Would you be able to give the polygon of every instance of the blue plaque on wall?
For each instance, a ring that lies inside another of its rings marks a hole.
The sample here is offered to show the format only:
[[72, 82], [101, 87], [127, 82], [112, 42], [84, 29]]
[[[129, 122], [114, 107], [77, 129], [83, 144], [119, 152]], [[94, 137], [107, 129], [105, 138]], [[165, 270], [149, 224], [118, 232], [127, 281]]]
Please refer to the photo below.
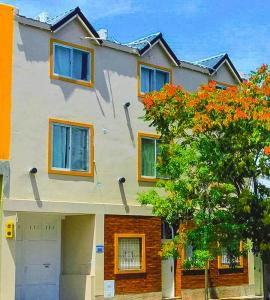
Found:
[[104, 245], [96, 245], [96, 253], [104, 253]]

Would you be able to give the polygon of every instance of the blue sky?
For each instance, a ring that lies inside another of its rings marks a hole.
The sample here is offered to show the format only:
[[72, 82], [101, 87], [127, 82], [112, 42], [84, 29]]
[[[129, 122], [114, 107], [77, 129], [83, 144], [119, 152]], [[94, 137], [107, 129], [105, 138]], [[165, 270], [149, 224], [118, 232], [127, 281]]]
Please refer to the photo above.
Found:
[[128, 42], [148, 34], [161, 31], [169, 44], [180, 59], [192, 61], [224, 52], [228, 53], [231, 59], [239, 71], [247, 73], [257, 68], [263, 63], [270, 63], [270, 24], [269, 19], [270, 1], [266, 0], [255, 1], [251, 0], [146, 0], [80, 0], [76, 1], [68, 0], [7, 0], [1, 2], [12, 4], [19, 8], [21, 14], [31, 17], [35, 16], [42, 11], [47, 11], [50, 16], [54, 16], [74, 7], [79, 6], [88, 19], [96, 29], [107, 28], [110, 37], [122, 42]]

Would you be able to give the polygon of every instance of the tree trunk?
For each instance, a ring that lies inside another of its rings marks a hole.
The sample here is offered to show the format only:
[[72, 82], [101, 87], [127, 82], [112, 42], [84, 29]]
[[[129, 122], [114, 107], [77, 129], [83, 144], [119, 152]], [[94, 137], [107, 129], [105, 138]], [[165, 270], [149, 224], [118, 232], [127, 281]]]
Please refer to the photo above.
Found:
[[205, 300], [208, 300], [209, 299], [208, 288], [208, 261], [205, 266]]
[[264, 296], [264, 300], [270, 300], [270, 251], [267, 251], [269, 252], [265, 252], [262, 256], [263, 270], [263, 286]]

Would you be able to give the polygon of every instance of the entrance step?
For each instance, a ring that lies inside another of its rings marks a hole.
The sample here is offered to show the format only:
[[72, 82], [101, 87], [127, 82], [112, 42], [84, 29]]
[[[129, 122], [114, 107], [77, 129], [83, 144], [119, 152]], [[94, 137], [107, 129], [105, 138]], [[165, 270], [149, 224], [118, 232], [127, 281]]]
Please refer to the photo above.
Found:
[[169, 298], [163, 297], [162, 300], [178, 300], [183, 298], [181, 297], [175, 297]]

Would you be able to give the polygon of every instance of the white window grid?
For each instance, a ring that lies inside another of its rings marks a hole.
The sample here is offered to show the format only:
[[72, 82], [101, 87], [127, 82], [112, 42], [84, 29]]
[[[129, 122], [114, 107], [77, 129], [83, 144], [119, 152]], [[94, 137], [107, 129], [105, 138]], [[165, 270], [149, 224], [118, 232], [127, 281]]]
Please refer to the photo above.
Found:
[[[230, 266], [232, 262], [231, 262], [229, 258], [226, 254], [225, 252], [223, 255], [222, 253], [221, 260], [221, 264], [223, 265]], [[236, 262], [236, 266], [239, 266], [240, 264], [240, 257], [236, 257], [234, 261], [235, 264]]]
[[141, 244], [142, 246], [141, 238], [119, 238], [118, 245], [118, 266], [119, 270], [140, 270], [142, 267], [142, 259]]

